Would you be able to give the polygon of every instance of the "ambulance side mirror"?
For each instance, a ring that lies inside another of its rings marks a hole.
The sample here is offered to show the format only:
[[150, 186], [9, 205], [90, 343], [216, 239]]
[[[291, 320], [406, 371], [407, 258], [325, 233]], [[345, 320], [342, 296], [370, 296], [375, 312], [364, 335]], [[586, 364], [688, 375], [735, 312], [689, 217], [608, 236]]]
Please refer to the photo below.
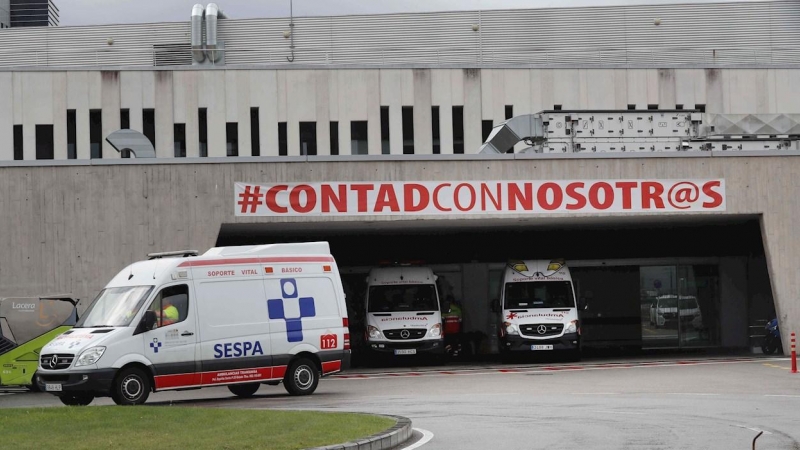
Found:
[[134, 334], [135, 335], [154, 329], [157, 323], [157, 316], [155, 311], [151, 310], [147, 310], [141, 320]]

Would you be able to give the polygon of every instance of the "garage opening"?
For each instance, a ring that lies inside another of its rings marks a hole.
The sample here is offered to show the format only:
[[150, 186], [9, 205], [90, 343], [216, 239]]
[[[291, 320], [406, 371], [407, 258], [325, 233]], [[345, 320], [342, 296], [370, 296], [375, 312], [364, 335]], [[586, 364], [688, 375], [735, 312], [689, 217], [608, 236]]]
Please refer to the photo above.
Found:
[[490, 355], [498, 353], [498, 317], [491, 310], [492, 300], [498, 297], [507, 260], [563, 258], [573, 274], [577, 296], [589, 305], [580, 318], [584, 348], [672, 349], [712, 348], [757, 351], [764, 323], [776, 316], [758, 216], [710, 217], [671, 219], [589, 219], [552, 222], [493, 220], [446, 220], [412, 221], [223, 224], [216, 245], [245, 245], [287, 242], [328, 241], [339, 266], [347, 296], [354, 348], [363, 334], [365, 279], [369, 269], [383, 262], [419, 261], [432, 268], [439, 277], [437, 284], [441, 298], [453, 297], [463, 308], [463, 331], [472, 337], [471, 352], [476, 355]]

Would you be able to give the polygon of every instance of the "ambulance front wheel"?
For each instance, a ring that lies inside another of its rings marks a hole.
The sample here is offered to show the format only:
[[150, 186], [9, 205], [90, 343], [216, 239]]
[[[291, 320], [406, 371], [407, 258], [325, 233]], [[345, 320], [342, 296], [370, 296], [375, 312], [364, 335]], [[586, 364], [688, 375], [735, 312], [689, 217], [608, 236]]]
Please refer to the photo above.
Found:
[[130, 367], [120, 372], [113, 382], [112, 391], [112, 398], [117, 405], [140, 405], [145, 403], [148, 398], [152, 388], [151, 387], [150, 379], [144, 371], [136, 367]]
[[287, 391], [292, 395], [307, 395], [312, 394], [316, 389], [320, 378], [318, 366], [306, 358], [300, 358], [293, 362], [289, 367], [284, 377], [284, 385]]

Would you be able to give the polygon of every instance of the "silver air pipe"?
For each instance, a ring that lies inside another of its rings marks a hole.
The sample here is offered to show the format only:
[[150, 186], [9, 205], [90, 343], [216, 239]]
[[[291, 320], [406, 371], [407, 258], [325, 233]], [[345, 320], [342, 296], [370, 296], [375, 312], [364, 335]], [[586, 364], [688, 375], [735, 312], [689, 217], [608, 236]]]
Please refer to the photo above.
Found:
[[203, 18], [205, 10], [202, 4], [195, 4], [193, 7], [191, 17], [191, 41], [193, 60], [198, 63], [205, 61], [205, 54], [203, 48], [203, 41], [202, 37], [203, 27]]
[[213, 62], [219, 62], [222, 57], [222, 51], [217, 52], [217, 23], [218, 19], [226, 18], [215, 3], [209, 3], [206, 7], [205, 11], [206, 21], [206, 56]]

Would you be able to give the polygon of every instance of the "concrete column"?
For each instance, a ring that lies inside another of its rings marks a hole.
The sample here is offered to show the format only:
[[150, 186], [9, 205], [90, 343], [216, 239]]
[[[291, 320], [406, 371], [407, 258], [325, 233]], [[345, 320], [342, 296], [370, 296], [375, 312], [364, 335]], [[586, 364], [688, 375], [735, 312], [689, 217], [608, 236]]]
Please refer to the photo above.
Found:
[[431, 123], [432, 115], [431, 108], [432, 104], [431, 83], [431, 69], [413, 69], [413, 89], [414, 107], [413, 116], [414, 138], [414, 150], [415, 154], [432, 154], [432, 128]]
[[[747, 303], [748, 283], [747, 262], [746, 258], [737, 258], [728, 257], [721, 258], [719, 267], [720, 283], [720, 298], [719, 321], [722, 347], [748, 347], [748, 324]], [[704, 320], [712, 320], [716, 318], [711, 317]]]

